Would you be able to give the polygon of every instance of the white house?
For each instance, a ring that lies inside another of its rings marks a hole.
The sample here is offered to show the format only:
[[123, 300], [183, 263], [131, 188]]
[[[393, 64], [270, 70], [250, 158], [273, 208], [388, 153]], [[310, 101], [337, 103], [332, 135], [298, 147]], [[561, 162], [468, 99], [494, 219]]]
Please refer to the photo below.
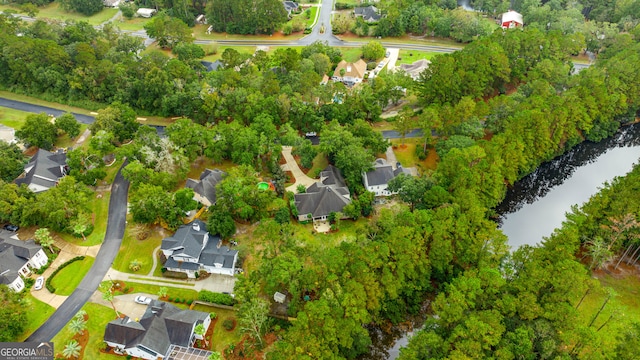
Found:
[[522, 27], [523, 25], [523, 15], [512, 10], [510, 10], [507, 12], [502, 14], [501, 25], [502, 29], [513, 28]]
[[164, 265], [167, 270], [186, 273], [191, 278], [195, 278], [197, 272], [202, 270], [214, 274], [220, 274], [232, 276], [235, 274], [235, 267], [238, 255], [238, 251], [222, 245], [222, 240], [217, 236], [212, 236], [207, 232], [205, 223], [200, 220], [195, 220], [191, 223], [180, 227], [173, 236], [166, 238], [162, 240], [161, 249], [167, 260]]
[[[192, 346], [198, 336], [194, 333], [197, 325], [202, 324], [206, 333], [211, 321], [209, 314], [204, 312], [191, 310], [183, 310], [164, 302], [152, 300], [144, 314], [138, 322], [127, 317], [114, 320], [107, 324], [104, 335], [104, 342], [118, 353], [138, 358], [151, 360], [171, 358], [171, 349], [175, 346], [185, 347], [189, 351], [193, 352]], [[209, 358], [205, 351], [200, 351], [204, 358]]]
[[2, 124], [0, 124], [0, 140], [2, 140], [10, 144], [14, 143], [16, 142], [15, 135], [15, 129], [9, 127]]
[[0, 238], [0, 284], [4, 284], [18, 293], [24, 289], [25, 285], [22, 277], [26, 277], [30, 275], [33, 269], [39, 269], [47, 264], [48, 259], [41, 246], [37, 244], [32, 240], [23, 241], [10, 238]]
[[377, 196], [389, 196], [397, 193], [398, 192], [393, 192], [388, 189], [388, 184], [392, 179], [401, 174], [411, 175], [411, 172], [400, 165], [394, 170], [392, 165], [387, 163], [385, 159], [377, 158], [373, 166], [373, 169], [363, 174], [363, 182], [366, 190], [372, 192]]
[[121, 1], [119, 0], [103, 0], [103, 3], [105, 7], [116, 8], [120, 5]]
[[18, 185], [25, 184], [35, 193], [45, 191], [52, 187], [56, 186], [59, 180], [66, 175], [68, 171], [68, 167], [66, 163], [66, 153], [59, 151], [52, 153], [40, 148], [25, 167], [24, 173], [14, 181]]

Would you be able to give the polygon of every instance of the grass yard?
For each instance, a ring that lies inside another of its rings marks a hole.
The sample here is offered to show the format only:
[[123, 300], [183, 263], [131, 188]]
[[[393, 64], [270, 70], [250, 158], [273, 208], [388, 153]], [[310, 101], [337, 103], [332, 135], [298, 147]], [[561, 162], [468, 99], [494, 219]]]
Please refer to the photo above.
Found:
[[338, 47], [342, 54], [342, 58], [346, 61], [351, 63], [356, 62], [360, 59], [362, 55], [362, 51], [360, 47]]
[[210, 340], [211, 346], [211, 350], [217, 351], [223, 353], [225, 348], [232, 344], [236, 344], [242, 339], [242, 334], [237, 324], [233, 331], [227, 331], [222, 325], [225, 319], [233, 319], [237, 320], [235, 311], [224, 309], [199, 304], [194, 306], [193, 310], [195, 310], [209, 313], [214, 312], [217, 314], [217, 318], [213, 332], [212, 338]]
[[[43, 7], [38, 7], [38, 13], [36, 14], [36, 18], [41, 19], [47, 19], [66, 20], [85, 21], [92, 25], [99, 25], [115, 16], [119, 9], [105, 8], [95, 15], [89, 16], [74, 12], [68, 12], [60, 7], [60, 2], [55, 1]], [[18, 13], [25, 13], [18, 7], [0, 6], [0, 11], [7, 9], [12, 10]]]
[[427, 149], [428, 151], [427, 158], [422, 161], [417, 158], [415, 151], [417, 146], [422, 146], [423, 142], [422, 138], [407, 138], [403, 141], [406, 145], [402, 146], [402, 139], [394, 139], [390, 140], [392, 145], [396, 146], [393, 150], [398, 161], [405, 167], [410, 167], [414, 166], [418, 168], [419, 173], [423, 173], [428, 170], [435, 170], [437, 166], [438, 158], [434, 149]]
[[55, 308], [33, 297], [29, 291], [25, 296], [27, 307], [26, 305], [27, 322], [25, 328], [25, 332], [16, 340], [22, 342], [38, 328], [55, 312]]
[[202, 58], [202, 60], [207, 61], [214, 62], [217, 60], [221, 59], [222, 54], [227, 48], [231, 48], [239, 52], [240, 53], [252, 54], [256, 51], [256, 47], [254, 46], [219, 46], [218, 45], [216, 54], [209, 55]]
[[[148, 230], [151, 234], [144, 240], [137, 240], [135, 227], [128, 226], [125, 233], [120, 249], [113, 263], [113, 268], [119, 271], [129, 273], [135, 273], [141, 275], [147, 275], [151, 270], [153, 262], [153, 253], [154, 249], [160, 246], [163, 237], [162, 234], [156, 231]], [[140, 270], [136, 272], [129, 269], [129, 264], [134, 260], [138, 260], [141, 264]], [[162, 267], [159, 263], [157, 267]]]
[[[597, 277], [601, 284], [614, 290], [617, 296], [611, 300], [609, 302], [593, 324], [594, 329], [598, 329], [613, 313], [614, 317], [602, 328], [603, 336], [603, 342], [601, 346], [607, 349], [613, 347], [616, 343], [615, 339], [631, 322], [640, 322], [640, 279], [632, 275], [621, 278], [613, 277], [610, 275], [600, 273]], [[598, 293], [589, 293], [579, 308], [581, 325], [588, 325], [602, 306], [606, 298], [606, 291]], [[576, 299], [576, 305], [580, 299]]]
[[324, 170], [328, 165], [328, 160], [327, 156], [322, 153], [318, 153], [314, 159], [312, 168], [307, 172], [308, 177], [316, 178], [320, 171]]
[[[89, 302], [81, 308], [87, 312], [88, 319], [86, 324], [89, 337], [87, 345], [84, 348], [84, 359], [122, 360], [125, 357], [101, 353], [100, 350], [106, 348], [103, 341], [105, 328], [108, 322], [115, 319], [115, 315], [112, 308]], [[55, 352], [60, 354], [66, 343], [73, 339], [73, 334], [67, 325], [51, 340], [54, 342]]]
[[198, 24], [193, 29], [193, 33], [194, 37], [200, 40], [244, 40], [259, 41], [282, 40], [296, 40], [306, 36], [302, 32], [296, 33], [286, 36], [280, 30], [271, 35], [259, 34], [261, 35], [249, 35], [233, 34], [212, 32], [211, 34], [205, 33], [210, 25], [204, 25]]
[[96, 193], [93, 199], [88, 203], [88, 207], [92, 215], [92, 221], [95, 227], [91, 234], [86, 237], [86, 241], [81, 237], [77, 237], [71, 234], [63, 233], [59, 233], [58, 235], [68, 242], [81, 246], [92, 246], [102, 243], [106, 230], [107, 223], [108, 211], [110, 196], [110, 192], [106, 192], [102, 193]]
[[56, 295], [70, 295], [77, 287], [91, 267], [93, 265], [95, 258], [87, 256], [82, 260], [76, 261], [70, 264], [58, 272], [52, 280], [51, 278], [51, 284], [56, 290]]
[[411, 50], [400, 49], [398, 59], [396, 63], [396, 66], [403, 64], [409, 64], [413, 63], [418, 60], [423, 59], [430, 60], [436, 55], [440, 54], [440, 53]]
[[[179, 298], [187, 300], [196, 300], [198, 292], [196, 290], [172, 287], [168, 284], [165, 286], [168, 290], [168, 297], [173, 298]], [[126, 282], [124, 286], [129, 288], [131, 292], [139, 292], [151, 294], [157, 294], [161, 286], [157, 285], [153, 285], [133, 282], [129, 281], [130, 282]], [[109, 281], [103, 281], [99, 289], [103, 289], [105, 285], [108, 288], [112, 283]], [[122, 291], [116, 291], [114, 295], [122, 295]], [[182, 304], [175, 304], [174, 305], [179, 306]]]
[[0, 107], [0, 124], [2, 124], [13, 128], [17, 130], [21, 128], [24, 122], [27, 115], [31, 114], [31, 113], [4, 107]]
[[136, 31], [143, 30], [144, 26], [151, 19], [147, 18], [135, 17], [133, 19], [129, 20], [123, 17], [113, 23], [122, 30], [132, 31]]

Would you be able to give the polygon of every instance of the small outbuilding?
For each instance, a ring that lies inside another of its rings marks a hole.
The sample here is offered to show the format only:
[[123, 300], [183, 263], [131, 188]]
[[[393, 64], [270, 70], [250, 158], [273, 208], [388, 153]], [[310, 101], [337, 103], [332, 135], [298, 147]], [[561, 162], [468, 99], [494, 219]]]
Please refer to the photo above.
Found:
[[512, 10], [510, 10], [507, 12], [502, 14], [501, 26], [503, 29], [523, 27], [523, 15], [519, 13]]
[[148, 18], [152, 17], [157, 11], [155, 9], [149, 8], [139, 8], [137, 11], [137, 15], [141, 17]]
[[286, 299], [286, 295], [282, 293], [278, 292], [275, 292], [273, 297], [275, 302], [280, 303], [284, 303]]

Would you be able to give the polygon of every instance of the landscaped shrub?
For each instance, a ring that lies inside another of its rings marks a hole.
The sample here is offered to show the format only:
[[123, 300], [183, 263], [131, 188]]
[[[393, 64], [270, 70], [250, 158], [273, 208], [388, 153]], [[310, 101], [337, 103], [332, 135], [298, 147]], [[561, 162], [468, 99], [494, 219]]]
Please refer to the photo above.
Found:
[[188, 300], [187, 303], [189, 305], [191, 305], [193, 302], [193, 300]]
[[209, 315], [210, 319], [212, 320], [217, 318], [217, 313], [213, 312], [212, 311]]
[[229, 318], [228, 318], [224, 320], [222, 326], [228, 331], [232, 331], [235, 326], [235, 321]]
[[168, 297], [167, 301], [168, 299], [168, 302], [174, 302], [174, 299], [172, 297]]
[[424, 160], [427, 158], [427, 155], [423, 147], [418, 145], [416, 148], [415, 153], [419, 160], [423, 161]]
[[204, 301], [206, 302], [219, 304], [223, 305], [234, 306], [234, 299], [228, 294], [218, 293], [206, 290], [201, 290], [198, 295], [198, 300]]
[[189, 276], [185, 273], [172, 271], [167, 271], [163, 272], [163, 274], [164, 277], [180, 279], [187, 279], [188, 277]]
[[25, 288], [25, 289], [29, 289], [30, 288], [34, 285], [35, 281], [35, 279], [31, 278], [26, 278], [25, 280], [24, 278]]
[[69, 260], [61, 265], [55, 270], [54, 271], [45, 282], [45, 286], [50, 293], [55, 293], [55, 289], [50, 283], [50, 282], [55, 276], [58, 272], [70, 264], [76, 261], [82, 260], [86, 257], [82, 256], [78, 256]]
[[335, 4], [335, 8], [336, 10], [340, 10], [351, 9], [355, 7], [355, 5], [354, 4], [350, 4], [346, 3], [336, 2]]

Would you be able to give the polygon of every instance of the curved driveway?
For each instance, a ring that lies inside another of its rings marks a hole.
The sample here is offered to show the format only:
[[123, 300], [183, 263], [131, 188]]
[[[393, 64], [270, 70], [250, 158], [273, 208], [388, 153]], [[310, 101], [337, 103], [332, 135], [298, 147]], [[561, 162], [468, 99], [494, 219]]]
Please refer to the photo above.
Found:
[[54, 313], [50, 318], [25, 340], [41, 342], [50, 341], [82, 307], [96, 290], [111, 266], [119, 250], [125, 230], [126, 220], [127, 199], [129, 182], [122, 177], [120, 170], [128, 164], [126, 160], [120, 169], [113, 182], [109, 206], [108, 221], [104, 240], [93, 265], [77, 288]]

